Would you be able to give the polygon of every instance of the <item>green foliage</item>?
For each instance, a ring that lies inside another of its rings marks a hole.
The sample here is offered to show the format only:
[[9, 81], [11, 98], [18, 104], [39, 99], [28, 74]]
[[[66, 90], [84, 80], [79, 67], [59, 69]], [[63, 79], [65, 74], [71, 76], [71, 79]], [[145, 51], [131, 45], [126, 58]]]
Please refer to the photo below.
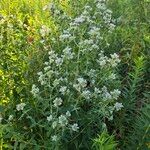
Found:
[[103, 131], [97, 138], [93, 140], [94, 142], [92, 150], [115, 150], [117, 146], [117, 141], [116, 143], [115, 139], [113, 135], [110, 136], [106, 131]]
[[[150, 111], [150, 104], [148, 104], [146, 103], [143, 107], [139, 113], [138, 117], [136, 117], [136, 120], [134, 124], [132, 125], [133, 129], [130, 134], [127, 144], [127, 148], [125, 148], [129, 150], [131, 149], [142, 150], [140, 149], [144, 150], [148, 150], [150, 147], [150, 115], [149, 117]], [[150, 95], [149, 93], [148, 99], [150, 100]]]
[[[114, 31], [109, 33], [101, 21], [97, 19], [97, 23], [102, 24], [100, 34], [103, 38], [102, 42], [98, 45], [99, 47], [98, 54], [100, 49], [104, 51], [104, 56], [108, 57], [110, 53], [118, 53], [121, 60], [121, 64], [115, 73], [120, 75], [117, 79], [121, 78], [123, 82], [109, 82], [105, 79], [113, 72], [109, 67], [102, 70], [97, 79], [96, 84], [101, 88], [104, 83], [110, 86], [111, 90], [115, 86], [121, 85], [122, 91], [120, 99], [123, 104], [124, 108], [114, 114], [114, 120], [110, 114], [102, 107], [98, 107], [99, 102], [93, 103], [95, 99], [91, 102], [84, 103], [83, 98], [80, 98], [83, 110], [77, 113], [73, 113], [69, 123], [73, 123], [76, 119], [82, 129], [76, 133], [64, 130], [60, 136], [62, 137], [61, 142], [53, 144], [51, 137], [52, 130], [50, 123], [46, 124], [47, 118], [50, 114], [49, 109], [49, 105], [47, 98], [50, 93], [47, 89], [39, 85], [37, 72], [41, 71], [46, 66], [42, 63], [49, 60], [47, 54], [52, 48], [60, 57], [61, 52], [67, 45], [72, 46], [76, 56], [78, 53], [78, 41], [88, 38], [87, 31], [89, 25], [83, 25], [79, 31], [73, 33], [77, 38], [73, 41], [58, 41], [59, 37], [63, 31], [68, 29], [70, 21], [68, 18], [61, 18], [62, 15], [66, 15], [71, 18], [75, 18], [83, 12], [85, 4], [94, 7], [93, 0], [83, 0], [77, 1], [63, 0], [0, 0], [0, 91], [0, 149], [29, 149], [42, 150], [55, 149], [60, 150], [75, 149], [91, 149], [92, 140], [97, 134], [103, 132], [94, 140], [93, 149], [97, 150], [118, 149], [146, 150], [150, 148], [149, 132], [150, 117], [149, 119], [150, 110], [149, 103], [150, 99], [149, 95], [150, 85], [150, 30], [149, 26], [150, 14], [150, 0], [106, 0], [107, 6], [113, 11], [112, 15], [113, 21], [117, 25]], [[81, 60], [68, 61], [62, 70], [62, 75], [72, 70], [69, 80], [72, 81], [75, 75], [80, 72], [86, 80], [89, 79], [82, 70], [87, 70], [91, 67], [100, 67], [95, 65], [95, 61], [98, 56], [92, 52], [89, 52], [86, 57], [82, 54]], [[39, 86], [41, 99], [34, 98], [31, 93], [31, 87], [33, 83]], [[18, 104], [25, 104], [25, 109], [19, 111], [16, 109]], [[63, 113], [71, 107], [69, 105], [65, 108], [58, 111], [58, 116]], [[50, 94], [54, 96], [56, 93], [60, 96], [57, 89]], [[76, 98], [74, 91], [70, 98], [72, 100]], [[103, 125], [107, 126], [108, 132], [104, 132]], [[94, 87], [92, 82], [89, 87], [90, 91]], [[92, 47], [84, 45], [85, 50]], [[51, 82], [58, 76], [54, 76], [51, 78]], [[54, 2], [56, 7], [49, 3]], [[88, 10], [93, 17], [95, 15]], [[59, 133], [60, 127], [55, 133]], [[100, 116], [96, 115], [99, 111]], [[102, 17], [99, 13], [99, 19]], [[44, 35], [50, 28], [50, 31]], [[68, 137], [74, 137], [69, 140]], [[83, 129], [84, 123], [86, 125]]]

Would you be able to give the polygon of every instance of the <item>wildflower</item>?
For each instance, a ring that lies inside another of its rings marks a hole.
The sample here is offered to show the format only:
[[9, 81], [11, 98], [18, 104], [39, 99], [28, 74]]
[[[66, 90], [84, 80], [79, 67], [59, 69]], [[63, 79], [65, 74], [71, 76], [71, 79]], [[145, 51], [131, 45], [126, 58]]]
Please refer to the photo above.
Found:
[[112, 67], [116, 67], [117, 65], [120, 61], [119, 56], [115, 53], [110, 55], [112, 56], [111, 57], [108, 61]]
[[56, 58], [55, 62], [56, 64], [56, 66], [58, 66], [62, 65], [63, 61], [63, 58]]
[[53, 142], [54, 140], [56, 142], [58, 139], [57, 135], [54, 135], [51, 137]]
[[59, 86], [60, 80], [59, 79], [55, 79], [53, 83], [53, 85], [55, 88], [58, 84]]
[[62, 100], [61, 98], [56, 98], [53, 102], [55, 107], [57, 107], [61, 105], [63, 101]]
[[86, 87], [87, 83], [87, 81], [86, 80], [82, 78], [78, 78], [77, 81], [78, 81], [80, 86], [85, 87]]
[[113, 90], [115, 91], [110, 92], [113, 98], [117, 100], [118, 98], [121, 93], [122, 92], [117, 89]]
[[43, 25], [40, 30], [40, 33], [42, 37], [44, 37], [50, 33], [50, 30], [47, 26]]
[[46, 71], [50, 70], [51, 67], [49, 66], [45, 66], [47, 67], [44, 67], [45, 72]]
[[51, 115], [47, 117], [47, 121], [51, 121], [53, 119], [52, 115]]
[[57, 125], [57, 121], [54, 121], [52, 124], [52, 128], [55, 129]]
[[13, 120], [13, 117], [15, 116], [11, 115], [10, 115], [8, 119], [9, 121]]
[[108, 92], [106, 92], [102, 95], [104, 96], [104, 100], [111, 100], [112, 98], [111, 94]]
[[103, 67], [106, 65], [106, 60], [104, 59], [100, 61], [99, 62], [100, 66]]
[[64, 95], [67, 89], [67, 87], [66, 86], [62, 86], [59, 91]]
[[71, 128], [72, 130], [77, 132], [79, 128], [77, 123], [76, 123], [72, 125], [71, 124]]
[[104, 54], [103, 50], [101, 53], [100, 51], [99, 58], [97, 61], [101, 67], [104, 67], [106, 65], [108, 58], [105, 56], [104, 56], [103, 52]]
[[68, 117], [72, 116], [71, 115], [71, 114], [68, 110], [66, 113], [67, 118]]
[[39, 88], [35, 86], [37, 85], [33, 84], [32, 87], [31, 93], [34, 95], [35, 98], [39, 92]]
[[94, 27], [92, 27], [90, 31], [88, 33], [92, 36], [99, 35], [100, 28]]
[[67, 59], [73, 59], [74, 53], [70, 51], [73, 49], [69, 47], [67, 47], [63, 50], [64, 56], [62, 57], [65, 57]]
[[17, 111], [23, 110], [26, 105], [25, 103], [21, 103], [17, 105], [16, 106]]
[[46, 79], [44, 74], [41, 72], [38, 73], [39, 77], [38, 80], [41, 84], [42, 85], [46, 84], [45, 79]]
[[99, 48], [99, 46], [95, 44], [94, 44], [90, 47], [93, 49], [94, 49], [98, 50]]
[[67, 125], [68, 123], [68, 122], [67, 118], [63, 115], [62, 114], [59, 118], [59, 123], [62, 127]]
[[85, 21], [85, 17], [82, 15], [80, 16], [76, 18], [75, 17], [74, 23], [78, 25], [81, 23], [83, 23]]
[[119, 58], [119, 54], [118, 56], [115, 52], [114, 54], [111, 54], [111, 58], [114, 59], [115, 59], [119, 62], [120, 62]]
[[85, 90], [82, 92], [82, 96], [86, 98], [86, 99], [90, 99], [91, 94], [89, 90]]
[[92, 69], [88, 72], [88, 76], [92, 78], [96, 76], [96, 70]]
[[114, 107], [116, 110], [117, 111], [121, 110], [121, 108], [125, 107], [121, 104], [123, 103], [120, 103], [116, 102], [114, 106]]

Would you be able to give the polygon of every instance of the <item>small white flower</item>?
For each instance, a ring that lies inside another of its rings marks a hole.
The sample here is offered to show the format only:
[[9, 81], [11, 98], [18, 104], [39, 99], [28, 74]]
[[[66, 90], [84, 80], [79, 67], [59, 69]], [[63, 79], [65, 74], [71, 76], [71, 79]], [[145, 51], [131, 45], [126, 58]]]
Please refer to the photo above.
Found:
[[118, 56], [115, 52], [114, 54], [111, 54], [111, 57], [108, 61], [112, 67], [116, 67], [120, 61], [119, 56], [119, 54]]
[[114, 54], [111, 54], [111, 58], [114, 59], [119, 59], [119, 54], [118, 56], [115, 52]]
[[44, 71], [47, 71], [51, 69], [51, 67], [50, 66], [46, 66], [45, 68], [44, 66]]
[[73, 59], [74, 54], [75, 55], [72, 51], [72, 48], [68, 47], [67, 47], [63, 50], [64, 56], [62, 57], [65, 57], [67, 59]]
[[68, 124], [68, 120], [67, 120], [66, 116], [62, 115], [59, 117], [59, 124], [63, 127], [67, 125]]
[[41, 84], [42, 85], [46, 84], [45, 79], [45, 74], [44, 76], [43, 72], [39, 72], [38, 74], [39, 76], [38, 80]]
[[116, 74], [112, 73], [109, 77], [110, 80], [112, 80], [116, 79]]
[[52, 124], [52, 128], [55, 129], [57, 125], [57, 121], [54, 121]]
[[39, 88], [37, 87], [35, 87], [37, 86], [33, 84], [32, 87], [31, 93], [32, 93], [35, 98], [39, 92]]
[[71, 129], [74, 131], [78, 131], [79, 129], [78, 124], [76, 123], [72, 125], [71, 124]]
[[86, 88], [87, 82], [86, 80], [82, 78], [78, 78], [77, 81], [80, 83], [78, 84], [84, 88], [85, 86]]
[[47, 121], [52, 121], [53, 118], [51, 114], [50, 116], [47, 117]]
[[76, 18], [75, 18], [74, 22], [76, 23], [74, 24], [78, 24], [77, 25], [84, 22], [85, 21], [85, 17], [82, 15], [80, 16]]
[[111, 94], [108, 92], [106, 92], [102, 95], [104, 96], [104, 100], [111, 100], [112, 98]]
[[90, 31], [88, 33], [92, 36], [99, 35], [100, 28], [94, 27], [92, 27]]
[[23, 110], [26, 105], [25, 103], [21, 103], [17, 105], [16, 106], [17, 111]]
[[92, 69], [88, 72], [88, 75], [92, 78], [96, 76], [96, 70]]
[[117, 89], [114, 89], [114, 91], [110, 92], [113, 98], [117, 100], [119, 96], [121, 93], [122, 92]]
[[59, 79], [55, 79], [53, 83], [53, 85], [55, 88], [58, 84], [59, 86], [60, 80]]
[[68, 110], [66, 113], [67, 118], [68, 117], [72, 116], [71, 115], [71, 114]]
[[40, 30], [40, 33], [42, 37], [44, 37], [50, 33], [50, 30], [47, 26], [43, 25]]
[[87, 99], [90, 99], [91, 93], [89, 90], [85, 90], [82, 92], [82, 96]]
[[63, 58], [58, 58], [55, 60], [56, 66], [58, 66], [62, 65], [63, 61]]
[[54, 135], [51, 137], [53, 142], [54, 140], [56, 142], [58, 139], [57, 135]]
[[53, 102], [55, 107], [57, 107], [61, 105], [63, 101], [62, 100], [61, 98], [56, 98]]
[[62, 86], [59, 91], [64, 95], [67, 89], [67, 87], [66, 86]]
[[10, 115], [8, 119], [10, 121], [12, 121], [14, 117], [13, 115]]
[[102, 67], [106, 65], [106, 60], [101, 60], [103, 61], [99, 61], [100, 66], [102, 66]]
[[125, 107], [121, 104], [123, 103], [120, 103], [116, 102], [114, 106], [114, 107], [116, 110], [117, 111], [121, 110], [121, 108]]

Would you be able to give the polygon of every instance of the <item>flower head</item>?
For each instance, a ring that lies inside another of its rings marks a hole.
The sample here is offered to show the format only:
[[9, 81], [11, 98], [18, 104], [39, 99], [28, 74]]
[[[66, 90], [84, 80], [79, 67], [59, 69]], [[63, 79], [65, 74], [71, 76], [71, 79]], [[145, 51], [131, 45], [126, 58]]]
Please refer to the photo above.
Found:
[[14, 116], [12, 115], [10, 115], [8, 119], [9, 121], [13, 120]]
[[51, 137], [53, 142], [54, 140], [56, 142], [58, 139], [57, 135], [54, 135]]
[[123, 103], [120, 103], [116, 102], [114, 106], [114, 107], [116, 110], [117, 111], [121, 110], [121, 108], [125, 107], [121, 104]]
[[72, 125], [71, 124], [71, 129], [74, 131], [78, 131], [79, 128], [77, 123], [76, 123]]
[[52, 115], [51, 115], [47, 117], [47, 121], [51, 121], [53, 119]]
[[68, 120], [67, 120], [66, 116], [62, 115], [59, 117], [59, 123], [62, 127], [67, 125], [68, 124]]
[[61, 98], [56, 98], [53, 102], [55, 107], [57, 107], [61, 105], [63, 101], [62, 100]]
[[25, 103], [19, 103], [21, 104], [17, 104], [16, 107], [17, 111], [23, 110], [26, 105]]

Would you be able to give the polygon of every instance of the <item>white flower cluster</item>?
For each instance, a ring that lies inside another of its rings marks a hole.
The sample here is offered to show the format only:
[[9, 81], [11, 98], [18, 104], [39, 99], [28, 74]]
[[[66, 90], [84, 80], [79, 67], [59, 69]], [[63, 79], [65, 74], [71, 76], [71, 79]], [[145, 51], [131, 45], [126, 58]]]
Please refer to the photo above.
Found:
[[35, 86], [37, 85], [33, 84], [32, 87], [31, 93], [34, 95], [35, 98], [39, 93], [39, 88]]
[[57, 107], [61, 105], [63, 101], [62, 100], [61, 98], [56, 98], [53, 102], [55, 107]]
[[[79, 129], [79, 127], [77, 123], [71, 124], [69, 122], [69, 117], [71, 117], [71, 114], [68, 110], [65, 115], [61, 115], [57, 118], [56, 118], [51, 115], [47, 116], [47, 121], [52, 123], [52, 127], [53, 129], [60, 128], [60, 127], [63, 128], [67, 127], [68, 128], [75, 132], [77, 132]], [[52, 141], [57, 141], [58, 140], [58, 136], [57, 135], [53, 135], [55, 136], [52, 136]]]
[[13, 115], [9, 115], [9, 116], [8, 120], [11, 121], [13, 120], [14, 116]]
[[106, 1], [104, 0], [96, 0], [97, 7], [100, 11], [101, 12], [97, 13], [101, 15], [103, 19], [105, 24], [108, 26], [109, 32], [112, 32], [115, 28], [114, 20], [112, 18], [112, 11], [111, 10], [107, 8], [106, 3]]
[[116, 102], [114, 106], [114, 107], [116, 110], [117, 111], [121, 110], [122, 107], [123, 109], [123, 107], [122, 103], [120, 103]]
[[120, 63], [120, 61], [119, 57], [116, 53], [112, 54], [111, 53], [111, 58], [109, 58], [106, 56], [104, 56], [104, 52], [102, 50], [99, 54], [99, 59], [97, 61], [102, 68], [105, 67], [112, 66], [110, 67], [115, 67], [119, 64], [117, 63]]
[[50, 32], [50, 30], [47, 26], [43, 25], [40, 30], [40, 33], [42, 37], [43, 37], [47, 36]]
[[23, 110], [26, 105], [25, 103], [19, 103], [21, 104], [17, 104], [16, 107], [17, 111], [19, 111]]
[[111, 99], [117, 100], [121, 93], [122, 92], [117, 89], [112, 90], [114, 91], [108, 92], [108, 91], [107, 87], [104, 86], [102, 89], [102, 94], [103, 100], [113, 100]]

